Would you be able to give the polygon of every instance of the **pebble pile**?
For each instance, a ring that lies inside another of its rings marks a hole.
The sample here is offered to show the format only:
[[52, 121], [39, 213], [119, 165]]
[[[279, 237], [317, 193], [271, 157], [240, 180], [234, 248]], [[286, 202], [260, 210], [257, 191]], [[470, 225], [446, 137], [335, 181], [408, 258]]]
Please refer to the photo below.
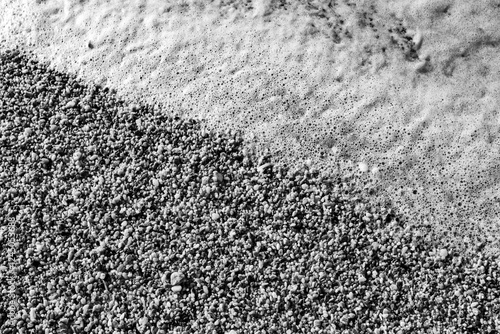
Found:
[[[265, 156], [257, 157], [248, 152], [237, 133], [208, 133], [196, 121], [167, 116], [154, 107], [129, 104], [119, 99], [111, 89], [83, 83], [70, 76], [53, 71], [19, 51], [8, 51], [0, 56], [0, 217], [15, 218], [19, 240], [18, 248], [7, 247], [8, 235], [3, 231], [0, 243], [0, 261], [2, 297], [0, 301], [0, 332], [5, 333], [222, 333], [422, 333], [495, 333], [500, 326], [500, 262], [481, 253], [466, 258], [450, 249], [430, 248], [421, 233], [404, 228], [404, 223], [391, 209], [371, 206], [355, 194], [360, 185], [352, 178], [330, 178], [306, 167], [296, 172], [270, 163]], [[9, 318], [7, 307], [11, 298], [20, 302], [15, 318]], [[17, 276], [14, 294], [8, 294], [7, 273]], [[19, 260], [19, 267], [7, 262], [7, 252]]]

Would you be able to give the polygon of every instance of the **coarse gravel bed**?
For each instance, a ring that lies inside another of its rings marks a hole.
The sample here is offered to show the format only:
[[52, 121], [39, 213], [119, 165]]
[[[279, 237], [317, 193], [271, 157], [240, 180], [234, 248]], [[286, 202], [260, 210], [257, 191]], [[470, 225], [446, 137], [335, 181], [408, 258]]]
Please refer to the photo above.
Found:
[[[203, 130], [198, 121], [169, 116], [159, 108], [122, 101], [111, 89], [87, 84], [35, 61], [33, 56], [12, 49], [0, 55], [0, 215], [3, 219], [0, 247], [1, 285], [0, 332], [10, 333], [68, 333], [338, 333], [495, 333], [500, 324], [500, 263], [479, 251], [473, 256], [464, 256], [452, 249], [436, 249], [427, 244], [420, 232], [404, 229], [404, 222], [392, 209], [372, 206], [361, 199], [360, 184], [355, 177], [329, 177], [306, 167], [296, 171], [268, 163], [268, 157], [252, 155], [237, 132], [211, 133]], [[13, 245], [7, 242], [14, 236], [5, 228], [10, 217], [15, 223], [18, 242]], [[10, 300], [20, 303], [12, 319], [7, 309]], [[8, 277], [15, 277], [13, 287]]]

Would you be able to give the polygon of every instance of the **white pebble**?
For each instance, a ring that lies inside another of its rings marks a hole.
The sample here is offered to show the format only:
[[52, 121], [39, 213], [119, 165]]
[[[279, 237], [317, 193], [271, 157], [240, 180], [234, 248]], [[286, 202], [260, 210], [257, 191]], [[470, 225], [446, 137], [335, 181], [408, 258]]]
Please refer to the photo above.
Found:
[[176, 285], [177, 286], [172, 286], [171, 290], [176, 293], [180, 292], [182, 290], [182, 286]]
[[445, 249], [441, 249], [439, 252], [440, 257], [443, 259], [445, 259], [448, 255], [448, 251]]
[[44, 244], [42, 243], [37, 243], [36, 246], [36, 250], [37, 252], [41, 252], [44, 248]]
[[214, 181], [218, 182], [222, 182], [223, 180], [223, 175], [221, 173], [217, 172], [215, 172], [214, 175], [213, 180], [214, 178]]
[[77, 151], [73, 154], [73, 156], [74, 160], [78, 160], [80, 159], [82, 155], [81, 152]]
[[70, 101], [65, 105], [65, 108], [72, 108], [76, 106], [76, 101], [74, 100]]
[[209, 183], [209, 178], [206, 176], [205, 175], [202, 179], [202, 184], [205, 185]]
[[159, 181], [156, 179], [152, 179], [152, 183], [155, 188], [159, 187]]
[[184, 279], [185, 277], [183, 273], [179, 272], [173, 272], [170, 277], [171, 285], [176, 286], [174, 285], [179, 285]]

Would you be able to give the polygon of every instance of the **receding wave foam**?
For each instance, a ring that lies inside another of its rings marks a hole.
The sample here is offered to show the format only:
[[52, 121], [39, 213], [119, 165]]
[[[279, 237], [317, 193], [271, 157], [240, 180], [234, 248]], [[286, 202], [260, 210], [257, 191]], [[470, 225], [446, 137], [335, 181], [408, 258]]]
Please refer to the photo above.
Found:
[[0, 5], [1, 46], [6, 49], [16, 45], [30, 50], [57, 68], [80, 74], [83, 78], [115, 87], [123, 96], [165, 106], [170, 111], [205, 120], [209, 129], [220, 130], [229, 127], [241, 130], [249, 140], [253, 137], [257, 150], [273, 154], [274, 159], [290, 165], [307, 160], [322, 169], [341, 172], [360, 166], [359, 173], [369, 175], [378, 187], [373, 198], [388, 198], [400, 208], [414, 224], [430, 223], [437, 238], [467, 246], [467, 238], [486, 237], [491, 251], [498, 251], [500, 192], [499, 112], [500, 86], [500, 1], [318, 1], [312, 4], [304, 2], [269, 1], [210, 3], [203, 1], [49, 1], [33, 3], [25, 1], [3, 1]]

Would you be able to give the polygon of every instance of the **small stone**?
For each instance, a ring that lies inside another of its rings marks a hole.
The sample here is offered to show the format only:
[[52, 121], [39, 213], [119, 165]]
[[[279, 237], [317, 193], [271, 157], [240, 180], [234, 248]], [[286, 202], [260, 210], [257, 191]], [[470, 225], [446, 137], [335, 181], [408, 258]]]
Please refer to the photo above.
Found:
[[171, 285], [174, 286], [181, 284], [182, 282], [185, 278], [184, 274], [180, 272], [173, 272], [170, 277]]
[[39, 243], [37, 244], [36, 245], [36, 252], [40, 252], [44, 250], [44, 244], [40, 243]]
[[213, 178], [215, 182], [219, 182], [219, 183], [223, 181], [223, 176], [222, 174], [218, 172], [214, 172], [214, 176]]
[[263, 173], [264, 172], [266, 168], [271, 167], [274, 165], [271, 163], [266, 163], [262, 165], [257, 168], [257, 171], [258, 169], [259, 173]]
[[211, 214], [211, 218], [215, 221], [219, 220], [220, 216], [217, 212], [215, 212]]
[[75, 160], [79, 160], [82, 156], [82, 153], [78, 151], [76, 151], [73, 155], [73, 159]]
[[172, 286], [171, 289], [173, 292], [177, 293], [181, 291], [182, 290], [182, 286], [178, 285], [174, 285], [176, 286]]
[[149, 320], [147, 317], [142, 317], [141, 319], [140, 317], [139, 324], [139, 325], [144, 326], [146, 326], [148, 324]]
[[209, 178], [207, 176], [203, 176], [201, 181], [203, 186], [204, 185], [205, 185], [209, 183]]
[[448, 251], [445, 249], [441, 249], [439, 253], [441, 258], [444, 259], [448, 256]]
[[152, 179], [152, 183], [155, 188], [158, 188], [159, 186], [159, 181], [156, 179]]
[[77, 102], [75, 100], [71, 100], [73, 101], [70, 101], [66, 104], [64, 108], [66, 108], [66, 109], [75, 107]]

